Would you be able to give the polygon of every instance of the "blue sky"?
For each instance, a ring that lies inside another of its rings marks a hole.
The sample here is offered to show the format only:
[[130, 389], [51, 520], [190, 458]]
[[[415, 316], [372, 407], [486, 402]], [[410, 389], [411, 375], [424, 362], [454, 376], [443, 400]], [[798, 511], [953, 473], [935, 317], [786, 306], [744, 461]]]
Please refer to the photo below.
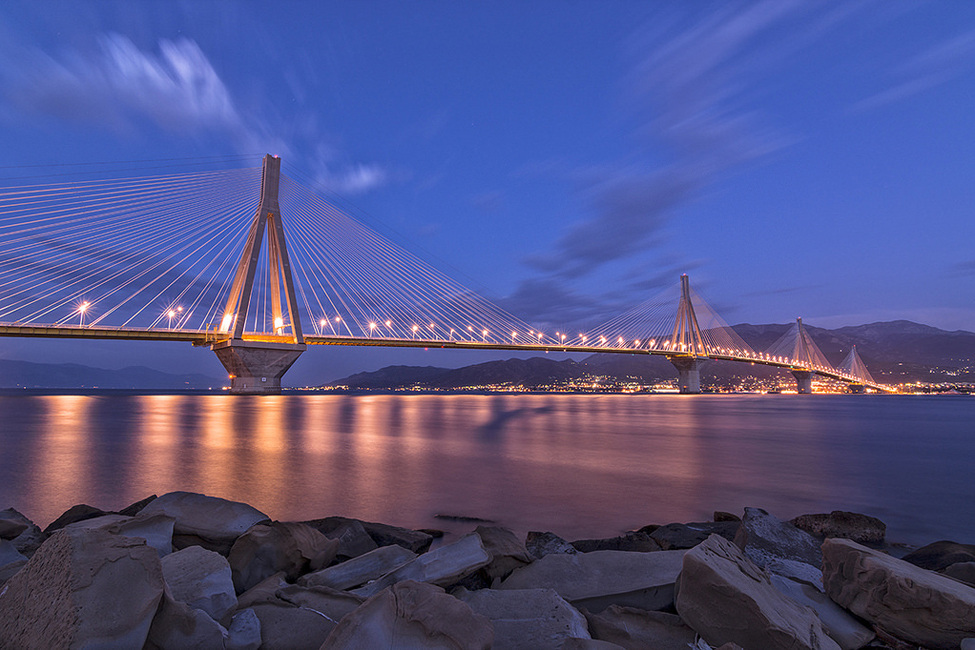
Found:
[[[948, 329], [975, 330], [975, 181], [975, 3], [959, 1], [773, 2], [323, 2], [237, 3], [225, 2], [5, 2], [0, 8], [0, 138], [6, 158], [0, 177], [22, 175], [24, 165], [201, 157], [271, 152], [341, 197], [367, 221], [451, 275], [531, 322], [569, 323], [593, 315], [609, 317], [673, 284], [683, 271], [729, 322], [786, 322], [801, 314], [807, 323], [828, 327], [904, 318]], [[383, 365], [402, 357], [343, 352], [334, 372]], [[43, 359], [30, 342], [2, 341], [0, 356]], [[90, 361], [65, 344], [52, 344], [63, 359]], [[448, 366], [472, 361], [464, 357], [419, 361]], [[144, 348], [122, 355], [133, 360], [154, 359]]]

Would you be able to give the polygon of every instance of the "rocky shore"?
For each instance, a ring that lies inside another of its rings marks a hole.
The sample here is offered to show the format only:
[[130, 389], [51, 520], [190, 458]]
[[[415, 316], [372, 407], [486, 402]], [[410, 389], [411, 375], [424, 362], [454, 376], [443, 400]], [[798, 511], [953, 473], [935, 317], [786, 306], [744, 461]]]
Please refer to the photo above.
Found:
[[856, 513], [810, 514], [786, 522], [758, 508], [746, 508], [742, 515], [716, 512], [711, 522], [652, 525], [611, 538], [567, 541], [549, 532], [530, 532], [524, 540], [503, 527], [480, 525], [459, 538], [435, 540], [439, 531], [413, 530], [336, 516], [302, 522], [278, 522], [247, 504], [186, 492], [174, 492], [110, 513], [85, 505], [74, 506], [43, 531], [15, 509], [0, 510], [0, 649], [59, 648], [116, 648], [287, 649], [456, 648], [730, 650], [915, 648], [975, 650], [975, 546], [941, 540], [897, 558], [886, 545], [884, 523]]

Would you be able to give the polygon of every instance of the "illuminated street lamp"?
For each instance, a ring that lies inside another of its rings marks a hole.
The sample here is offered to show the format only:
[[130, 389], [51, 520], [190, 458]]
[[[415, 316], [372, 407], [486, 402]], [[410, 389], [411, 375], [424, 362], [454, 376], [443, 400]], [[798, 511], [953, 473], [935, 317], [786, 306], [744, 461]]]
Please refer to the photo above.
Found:
[[90, 302], [84, 301], [86, 302], [82, 302], [78, 309], [80, 316], [80, 325], [83, 326], [84, 322], [85, 315], [90, 306]]

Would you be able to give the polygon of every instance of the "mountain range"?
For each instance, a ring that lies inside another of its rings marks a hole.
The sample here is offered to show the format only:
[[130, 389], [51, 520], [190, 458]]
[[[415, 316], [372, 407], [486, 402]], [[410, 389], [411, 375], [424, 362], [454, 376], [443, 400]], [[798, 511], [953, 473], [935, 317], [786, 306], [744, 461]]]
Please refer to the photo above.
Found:
[[[597, 378], [605, 385], [617, 388], [632, 383], [650, 384], [676, 378], [676, 370], [663, 356], [593, 354], [581, 360], [556, 360], [540, 357], [487, 362], [456, 369], [406, 366], [390, 366], [374, 372], [363, 372], [332, 382], [329, 386], [376, 390], [410, 388], [451, 389], [496, 386], [516, 386], [539, 389], [583, 384]], [[839, 365], [854, 345], [875, 379], [882, 383], [896, 384], [914, 382], [941, 384], [975, 383], [975, 332], [949, 331], [902, 320], [839, 328], [835, 330], [806, 326], [806, 330], [831, 362]], [[740, 386], [789, 377], [786, 370], [724, 361], [709, 361], [702, 370], [702, 383], [723, 386]], [[793, 325], [762, 325], [740, 324], [732, 327], [755, 350], [765, 350]]]
[[62, 364], [38, 363], [15, 360], [0, 360], [0, 388], [51, 389], [124, 389], [175, 390], [220, 388], [225, 384], [223, 380], [200, 374], [172, 374], [141, 366], [133, 366], [115, 370], [110, 370], [83, 365], [66, 363]]

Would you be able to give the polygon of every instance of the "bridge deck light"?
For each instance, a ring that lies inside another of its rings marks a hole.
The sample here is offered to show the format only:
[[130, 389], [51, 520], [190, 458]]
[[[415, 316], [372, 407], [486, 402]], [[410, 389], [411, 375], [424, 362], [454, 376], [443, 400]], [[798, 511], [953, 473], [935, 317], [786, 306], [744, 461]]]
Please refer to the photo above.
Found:
[[392, 326], [391, 320], [386, 320], [385, 322], [385, 326], [388, 328]]

